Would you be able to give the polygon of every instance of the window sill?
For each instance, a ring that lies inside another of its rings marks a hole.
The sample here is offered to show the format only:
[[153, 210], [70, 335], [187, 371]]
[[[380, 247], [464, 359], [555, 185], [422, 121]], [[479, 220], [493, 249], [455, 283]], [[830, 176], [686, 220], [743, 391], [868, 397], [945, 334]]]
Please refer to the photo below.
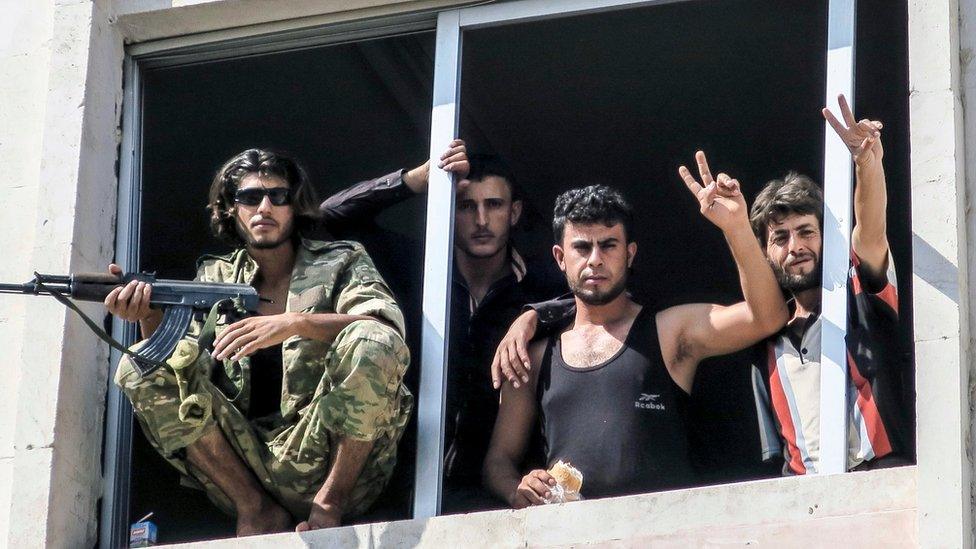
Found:
[[718, 544], [773, 546], [792, 540], [814, 540], [821, 546], [917, 546], [916, 466], [841, 475], [782, 478], [539, 507], [516, 511], [497, 511], [354, 526], [299, 534], [282, 534], [184, 544], [179, 547], [327, 547], [450, 546], [555, 547], [626, 541], [644, 546], [652, 543], [676, 547]]

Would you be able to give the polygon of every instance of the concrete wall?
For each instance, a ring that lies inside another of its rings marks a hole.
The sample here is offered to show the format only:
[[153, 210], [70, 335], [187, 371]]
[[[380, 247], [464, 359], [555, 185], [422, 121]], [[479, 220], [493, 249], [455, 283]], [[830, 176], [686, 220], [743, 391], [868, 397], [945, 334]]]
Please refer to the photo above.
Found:
[[[10, 118], [24, 121], [23, 131], [14, 124], [4, 126], [4, 140], [24, 149], [21, 207], [11, 218], [18, 226], [3, 240], [18, 247], [5, 253], [4, 278], [25, 279], [31, 271], [56, 272], [103, 270], [112, 255], [115, 202], [114, 166], [118, 135], [117, 94], [86, 85], [90, 82], [121, 83], [122, 40], [110, 24], [105, 2], [58, 1], [21, 3], [17, 35], [26, 51], [3, 73], [7, 83], [24, 77], [19, 89], [3, 90], [12, 95]], [[56, 546], [90, 545], [95, 539], [94, 521], [100, 489], [100, 457], [103, 403], [108, 362], [106, 348], [95, 341], [80, 321], [51, 300], [11, 298], [4, 331], [15, 357], [12, 375], [19, 378], [16, 394], [3, 399], [3, 405], [15, 422], [4, 424], [3, 433], [12, 436], [12, 460], [9, 456], [2, 470], [11, 478], [2, 484], [4, 537], [11, 546], [41, 545]], [[96, 305], [87, 309], [97, 317], [102, 314]], [[3, 154], [17, 154], [13, 148]]]
[[[976, 34], [976, 0], [961, 0], [959, 4], [959, 51], [961, 102], [963, 106], [964, 128], [964, 143], [976, 143]], [[976, 146], [971, 145], [964, 148], [965, 167], [963, 172], [965, 196], [963, 203], [966, 214], [964, 222], [968, 241], [967, 249], [970, 260], [968, 270], [969, 280], [976, 280], [976, 221], [972, 207], [973, 196], [976, 191]], [[968, 390], [972, 407], [973, 395], [976, 394], [976, 375], [972, 375], [972, 360], [970, 360], [970, 376]], [[970, 445], [967, 449], [967, 455], [973, 456], [972, 442], [976, 436], [976, 425], [972, 421], [971, 412], [970, 437]], [[970, 285], [968, 293], [969, 303], [976, 303], [976, 286]], [[969, 327], [976, 326], [976, 311], [969, 307]], [[968, 332], [970, 349], [972, 350], [976, 336], [971, 328]], [[972, 539], [976, 539], [976, 518], [971, 526], [973, 530]], [[971, 487], [971, 493], [976, 493], [976, 487]], [[976, 484], [976, 478], [971, 478], [971, 483]]]
[[[666, 543], [700, 541], [709, 528], [740, 541], [753, 535], [757, 541], [792, 532], [831, 532], [830, 528], [855, 522], [878, 525], [882, 533], [933, 546], [970, 546], [972, 539], [972, 481], [969, 274], [973, 269], [968, 244], [974, 224], [969, 210], [966, 161], [963, 91], [973, 89], [971, 38], [959, 33], [961, 9], [963, 28], [972, 23], [975, 0], [910, 1], [913, 226], [915, 233], [915, 298], [919, 409], [919, 467], [915, 469], [816, 479], [793, 479], [696, 490], [520, 512], [478, 515], [468, 524], [445, 518], [276, 538], [274, 543], [402, 540], [429, 544], [481, 540], [562, 546], [595, 532], [604, 543], [623, 538]], [[21, 281], [35, 269], [45, 272], [101, 270], [113, 255], [118, 132], [123, 44], [159, 38], [172, 45], [206, 42], [235, 35], [270, 32], [296, 23], [310, 25], [463, 3], [444, 0], [41, 0], [5, 6], [6, 27], [0, 36], [0, 157], [6, 170], [0, 184], [6, 215], [0, 216], [2, 243], [1, 280]], [[74, 317], [52, 301], [6, 297], [0, 300], [0, 345], [7, 357], [0, 386], [0, 546], [88, 546], [94, 541], [104, 394], [108, 369], [106, 349]], [[546, 525], [552, 521], [565, 526], [558, 533]], [[794, 492], [805, 505], [797, 509]], [[918, 511], [909, 501], [917, 494]]]
[[959, 59], [959, 5], [955, 0], [909, 2], [910, 109], [911, 123], [913, 249], [914, 266], [913, 289], [915, 332], [919, 487], [920, 539], [935, 547], [970, 547], [973, 541], [972, 524], [971, 480], [973, 467], [970, 428], [971, 421], [969, 272], [973, 269], [968, 253], [966, 224], [969, 214], [965, 183], [965, 144]]
[[349, 527], [298, 534], [288, 534], [187, 544], [180, 547], [227, 548], [382, 547], [386, 548], [441, 547], [676, 547], [915, 547], [920, 543], [916, 533], [915, 467], [823, 477], [798, 477], [539, 507], [515, 511], [501, 511]]
[[[0, 32], [0, 84], [0, 165], [4, 166], [4, 177], [0, 178], [0, 190], [4, 211], [0, 218], [0, 231], [4, 261], [0, 261], [0, 281], [22, 282], [28, 278], [32, 268], [30, 261], [33, 247], [45, 104], [53, 27], [53, 4], [49, 2], [19, 2], [7, 7]], [[5, 297], [0, 302], [0, 348], [5, 350], [5, 362], [0, 368], [4, 380], [0, 385], [0, 540], [7, 539], [15, 452], [14, 431], [20, 375], [24, 363], [21, 355], [27, 298]]]

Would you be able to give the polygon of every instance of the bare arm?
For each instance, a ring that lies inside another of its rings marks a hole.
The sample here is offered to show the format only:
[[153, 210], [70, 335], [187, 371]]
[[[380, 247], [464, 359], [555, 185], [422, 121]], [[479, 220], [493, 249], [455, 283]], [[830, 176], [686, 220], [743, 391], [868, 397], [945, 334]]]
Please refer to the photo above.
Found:
[[[429, 175], [429, 160], [410, 170], [396, 172], [379, 178], [363, 181], [335, 193], [324, 200], [319, 207], [323, 223], [329, 231], [341, 233], [344, 227], [370, 221], [385, 209], [414, 195], [426, 193]], [[439, 165], [442, 169], [457, 174], [459, 180], [467, 176], [469, 165], [464, 144], [462, 140], [454, 140], [442, 156]]]
[[293, 336], [299, 336], [303, 338], [328, 342], [333, 341], [339, 333], [350, 324], [358, 320], [376, 320], [391, 324], [383, 319], [370, 316], [330, 313], [309, 313], [287, 312], [282, 314], [250, 317], [231, 324], [215, 338], [213, 356], [219, 360], [230, 359], [236, 361], [252, 354], [260, 349], [276, 345]]
[[528, 382], [528, 372], [532, 366], [527, 349], [530, 341], [536, 337], [548, 335], [564, 326], [575, 313], [575, 300], [571, 297], [562, 296], [548, 301], [526, 305], [528, 309], [515, 319], [496, 349], [491, 366], [491, 373], [494, 389], [500, 388], [503, 380], [506, 379], [518, 389], [520, 382]]
[[852, 232], [852, 248], [860, 260], [861, 269], [872, 278], [882, 277], [886, 271], [889, 247], [887, 238], [886, 215], [887, 202], [886, 181], [882, 160], [884, 153], [880, 135], [881, 122], [868, 120], [856, 120], [844, 96], [840, 95], [838, 99], [843, 123], [837, 119], [829, 109], [824, 108], [822, 112], [827, 121], [849, 149], [855, 165], [856, 184], [854, 192], [854, 204], [855, 226]]
[[673, 378], [686, 392], [690, 390], [698, 362], [705, 358], [740, 350], [774, 333], [784, 325], [788, 317], [788, 310], [781, 290], [749, 224], [745, 202], [737, 181], [724, 174], [713, 180], [704, 154], [700, 150], [696, 156], [702, 180], [700, 185], [683, 165], [679, 172], [686, 184], [699, 200], [702, 214], [722, 230], [737, 266], [741, 287], [745, 301], [729, 306], [710, 304], [692, 304], [673, 307], [658, 313], [658, 329], [663, 355]]
[[[483, 467], [484, 484], [492, 494], [516, 508], [542, 503], [542, 498], [548, 493], [547, 484], [551, 486], [555, 481], [544, 471], [534, 471], [524, 476], [519, 471], [519, 465], [523, 459], [537, 414], [535, 392], [538, 376], [538, 368], [531, 370], [528, 383], [517, 389], [509, 382], [504, 384], [501, 391], [499, 411]], [[535, 365], [540, 363], [546, 342], [538, 342], [530, 346], [529, 353]]]
[[301, 531], [339, 526], [343, 515], [346, 511], [349, 496], [356, 484], [374, 444], [374, 441], [364, 441], [343, 437], [338, 444], [333, 462], [326, 480], [313, 499], [310, 514], [308, 520], [298, 524], [295, 531]]
[[[455, 139], [450, 144], [447, 150], [441, 155], [438, 167], [456, 175], [458, 180], [465, 178], [469, 174], [470, 166], [465, 145], [463, 140]], [[403, 181], [414, 193], [421, 194], [426, 193], [429, 184], [430, 164], [428, 161], [406, 172], [403, 177]]]

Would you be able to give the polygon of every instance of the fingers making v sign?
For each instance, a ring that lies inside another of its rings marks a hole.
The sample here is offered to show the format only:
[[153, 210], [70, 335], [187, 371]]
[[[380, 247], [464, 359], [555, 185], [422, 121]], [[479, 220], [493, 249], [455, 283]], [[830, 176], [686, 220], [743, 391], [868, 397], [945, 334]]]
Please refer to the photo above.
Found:
[[744, 221], [748, 224], [747, 207], [738, 180], [732, 178], [724, 173], [719, 173], [714, 180], [704, 152], [698, 151], [695, 155], [701, 180], [696, 180], [687, 167], [683, 165], [679, 167], [679, 175], [700, 204], [700, 211], [705, 218], [724, 231]]
[[822, 109], [823, 116], [848, 148], [855, 163], [860, 167], [882, 161], [883, 149], [880, 137], [880, 131], [884, 125], [879, 121], [873, 121], [868, 119], [856, 120], [844, 95], [838, 95], [838, 102], [843, 123], [827, 108]]

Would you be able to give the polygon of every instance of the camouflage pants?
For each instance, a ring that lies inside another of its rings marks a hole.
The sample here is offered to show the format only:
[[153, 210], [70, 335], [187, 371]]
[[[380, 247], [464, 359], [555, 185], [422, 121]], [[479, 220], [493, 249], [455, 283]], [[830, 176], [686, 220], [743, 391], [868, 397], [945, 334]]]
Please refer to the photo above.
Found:
[[[385, 486], [395, 466], [397, 445], [406, 425], [414, 399], [401, 383], [410, 357], [401, 337], [386, 325], [372, 321], [356, 321], [341, 331], [324, 359], [326, 371], [308, 385], [315, 390], [293, 418], [283, 419], [280, 414], [250, 421], [210, 379], [216, 362], [206, 353], [200, 353], [195, 340], [183, 339], [166, 366], [141, 379], [127, 356], [120, 362], [115, 381], [132, 403], [136, 415], [153, 447], [184, 476], [184, 480], [205, 490], [212, 502], [232, 516], [234, 512], [230, 499], [186, 459], [184, 449], [216, 426], [265, 489], [299, 521], [308, 517], [311, 499], [323, 484], [330, 469], [332, 454], [342, 436], [375, 443], [348, 501], [348, 517], [366, 512]], [[250, 387], [243, 387], [241, 393], [248, 396]]]

